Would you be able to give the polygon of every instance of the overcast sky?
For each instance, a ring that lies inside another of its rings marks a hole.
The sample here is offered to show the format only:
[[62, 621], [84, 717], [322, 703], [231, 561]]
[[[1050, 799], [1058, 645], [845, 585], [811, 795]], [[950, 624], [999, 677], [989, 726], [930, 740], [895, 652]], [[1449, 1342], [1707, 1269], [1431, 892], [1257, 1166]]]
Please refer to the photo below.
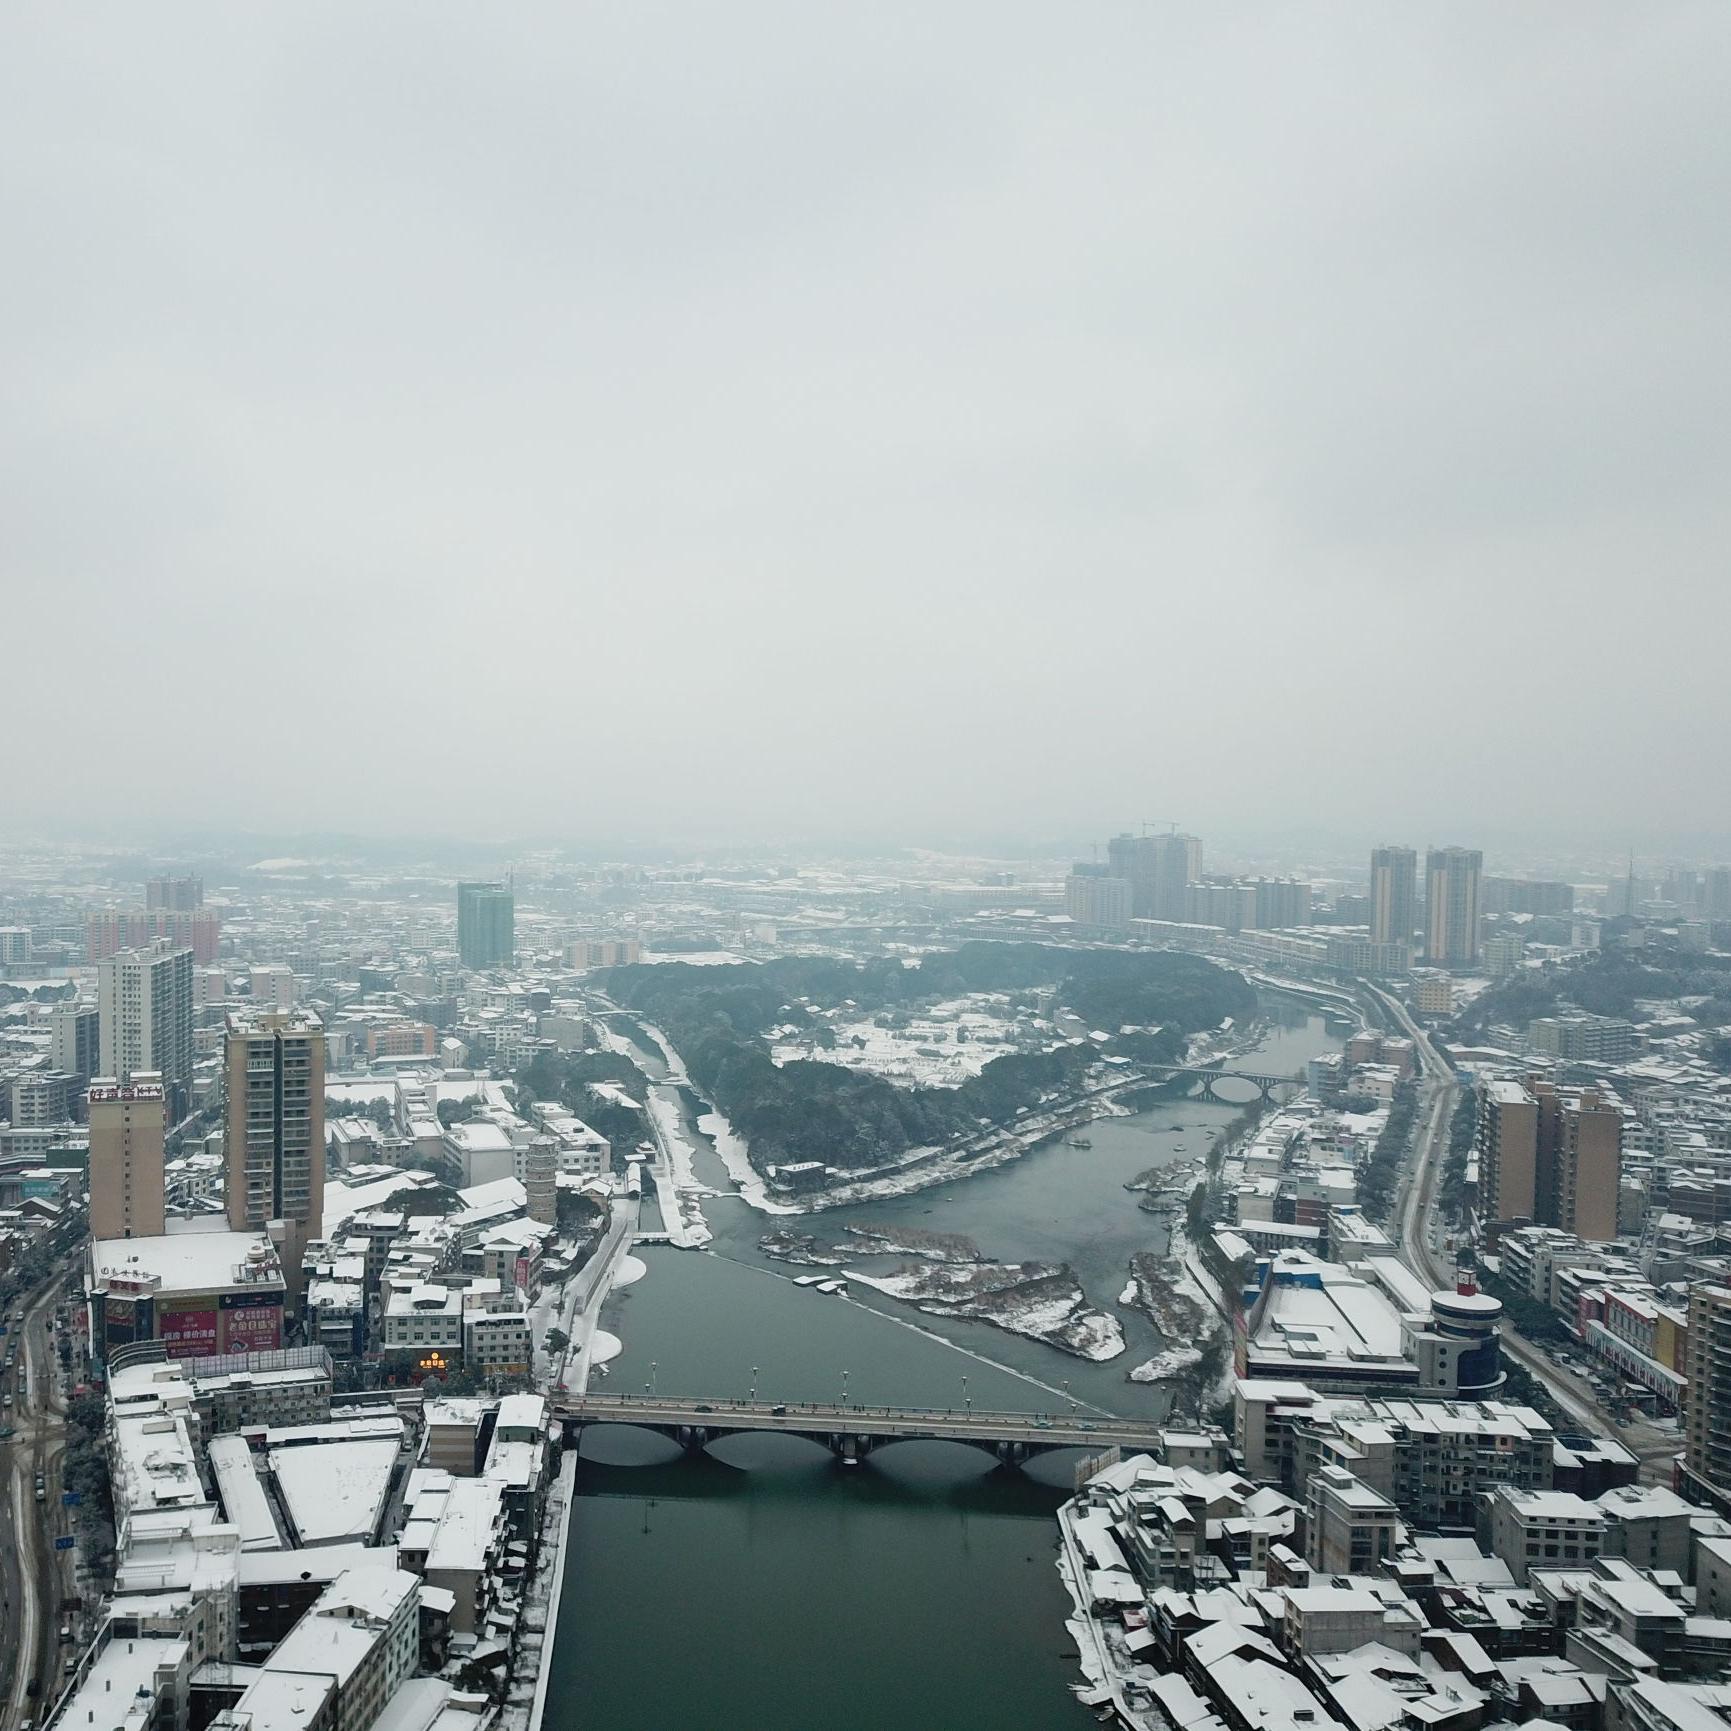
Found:
[[1649, 834], [1729, 828], [1731, 7], [1712, 3], [1290, 7], [942, 0], [480, 7], [344, 4], [12, 6], [0, 31], [0, 559], [11, 824], [185, 819], [206, 825], [737, 837], [842, 829], [894, 838], [1106, 830], [1147, 817], [1208, 829], [1302, 824], [1471, 842], [1474, 826]]

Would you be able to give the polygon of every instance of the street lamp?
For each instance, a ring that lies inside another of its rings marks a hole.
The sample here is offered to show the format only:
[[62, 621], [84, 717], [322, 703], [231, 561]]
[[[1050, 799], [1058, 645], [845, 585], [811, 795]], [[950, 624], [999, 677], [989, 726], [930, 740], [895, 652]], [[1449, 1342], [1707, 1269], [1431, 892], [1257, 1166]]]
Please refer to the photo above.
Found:
[[750, 1399], [755, 1402], [756, 1394], [756, 1384], [759, 1372], [759, 1368], [754, 1365], [751, 1369], [751, 1376]]
[[844, 1368], [841, 1373], [842, 1381], [842, 1393], [841, 1404], [845, 1409], [848, 1405], [848, 1384], [849, 1372]]
[[652, 1361], [651, 1366], [651, 1380], [650, 1387], [652, 1395], [656, 1393], [655, 1382], [658, 1365], [656, 1361]]
[[962, 1390], [964, 1397], [964, 1405], [967, 1412], [971, 1413], [971, 1398], [968, 1394], [968, 1376], [964, 1373], [961, 1377]]

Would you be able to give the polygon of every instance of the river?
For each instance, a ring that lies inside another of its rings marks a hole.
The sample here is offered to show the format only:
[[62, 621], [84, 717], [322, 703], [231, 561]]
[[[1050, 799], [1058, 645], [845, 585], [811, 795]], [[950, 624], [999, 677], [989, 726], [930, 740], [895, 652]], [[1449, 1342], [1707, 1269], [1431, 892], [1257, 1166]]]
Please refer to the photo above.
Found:
[[[959, 1444], [900, 1444], [851, 1469], [794, 1438], [737, 1437], [690, 1461], [648, 1432], [600, 1431], [585, 1439], [555, 1652], [547, 1731], [621, 1723], [661, 1728], [700, 1718], [718, 1731], [904, 1731], [908, 1728], [1084, 1727], [1093, 1721], [1068, 1692], [1079, 1673], [1063, 1621], [1071, 1608], [1055, 1572], [1053, 1510], [1068, 1492], [1074, 1457], [1058, 1453], [1017, 1472]], [[1150, 1323], [1115, 1305], [1132, 1251], [1164, 1248], [1165, 1230], [1122, 1186], [1148, 1167], [1194, 1158], [1239, 1108], [1184, 1099], [1090, 1126], [1086, 1151], [1059, 1143], [939, 1189], [772, 1223], [732, 1196], [704, 1204], [715, 1237], [709, 1253], [640, 1248], [650, 1273], [609, 1300], [602, 1323], [625, 1342], [610, 1370], [612, 1388], [775, 1399], [1044, 1410], [1072, 1401], [1123, 1414], [1160, 1414], [1164, 1394], [1125, 1375], [1162, 1344]], [[1123, 1320], [1129, 1350], [1095, 1365], [980, 1323], [931, 1318], [858, 1286], [846, 1300], [793, 1286], [790, 1269], [762, 1255], [757, 1237], [777, 1222], [826, 1235], [845, 1224], [964, 1233], [995, 1258], [1068, 1261], [1093, 1303]], [[1318, 1015], [1282, 1001], [1264, 1002], [1275, 1025], [1239, 1066], [1284, 1074], [1341, 1043]], [[698, 1178], [723, 1185], [720, 1158], [700, 1143]]]

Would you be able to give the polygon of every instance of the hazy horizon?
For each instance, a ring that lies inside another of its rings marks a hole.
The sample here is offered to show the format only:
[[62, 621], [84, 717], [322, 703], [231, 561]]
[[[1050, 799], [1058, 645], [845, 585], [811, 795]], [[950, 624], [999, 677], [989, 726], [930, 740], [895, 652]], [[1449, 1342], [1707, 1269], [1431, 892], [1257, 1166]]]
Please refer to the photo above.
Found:
[[781, 836], [1073, 842], [1168, 819], [1213, 841], [1376, 841], [1709, 856], [1727, 831], [1728, 518], [1726, 129], [1731, 13], [1705, 4], [1251, 10], [890, 4], [851, 12], [751, 1], [718, 14], [661, 5], [490, 13], [439, 5], [21, 9], [0, 62], [0, 212], [12, 245], [0, 290], [0, 502], [12, 725], [5, 834], [619, 838], [720, 848]]
[[[654, 871], [706, 866], [721, 871], [768, 865], [792, 871], [875, 866], [912, 878], [949, 865], [964, 879], [974, 868], [1007, 870], [1019, 881], [1060, 875], [1072, 861], [1104, 857], [1110, 826], [1093, 835], [886, 836], [793, 834], [734, 839], [628, 836], [370, 834], [326, 831], [132, 832], [107, 835], [41, 833], [0, 839], [0, 875], [9, 856], [30, 857], [34, 847], [80, 860], [78, 872], [120, 882], [180, 871], [198, 872], [210, 888], [231, 878], [288, 883], [379, 872], [448, 883], [463, 877], [492, 877], [516, 869], [525, 880], [606, 866], [634, 866]], [[1206, 837], [1204, 872], [1295, 875], [1329, 883], [1363, 878], [1371, 846], [1390, 842], [1414, 847], [1421, 862], [1428, 846], [1461, 845], [1482, 849], [1487, 873], [1561, 879], [1585, 886], [1621, 878], [1632, 863], [1636, 876], [1654, 880], [1670, 870], [1731, 862], [1731, 839], [1706, 836], [1667, 838], [1631, 847], [1585, 835], [1541, 841], [1511, 831], [1362, 836], [1233, 826]], [[305, 877], [294, 869], [303, 861], [312, 869]]]

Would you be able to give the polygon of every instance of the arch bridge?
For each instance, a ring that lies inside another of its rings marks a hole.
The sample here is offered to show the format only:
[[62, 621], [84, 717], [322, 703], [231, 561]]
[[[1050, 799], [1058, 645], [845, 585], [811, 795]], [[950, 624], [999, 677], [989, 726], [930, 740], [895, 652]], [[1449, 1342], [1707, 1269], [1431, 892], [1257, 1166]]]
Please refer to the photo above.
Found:
[[1304, 1083], [1292, 1075], [1273, 1075], [1243, 1071], [1217, 1069], [1204, 1066], [1176, 1066], [1142, 1065], [1140, 1071], [1151, 1079], [1201, 1081], [1201, 1090], [1189, 1089], [1185, 1091], [1192, 1097], [1213, 1099], [1229, 1105], [1243, 1103], [1217, 1092], [1215, 1084], [1220, 1081], [1233, 1080], [1251, 1084], [1262, 1101], [1276, 1103], [1303, 1090]]
[[1012, 1466], [1058, 1449], [1079, 1448], [1100, 1451], [1116, 1445], [1126, 1453], [1153, 1451], [1161, 1437], [1154, 1423], [1072, 1414], [1011, 1413], [837, 1404], [723, 1400], [712, 1401], [594, 1393], [554, 1398], [551, 1415], [562, 1425], [567, 1443], [574, 1443], [587, 1427], [606, 1424], [633, 1426], [667, 1436], [692, 1453], [728, 1436], [758, 1433], [792, 1435], [821, 1445], [845, 1461], [855, 1462], [892, 1443], [919, 1440], [949, 1440], [979, 1448]]

